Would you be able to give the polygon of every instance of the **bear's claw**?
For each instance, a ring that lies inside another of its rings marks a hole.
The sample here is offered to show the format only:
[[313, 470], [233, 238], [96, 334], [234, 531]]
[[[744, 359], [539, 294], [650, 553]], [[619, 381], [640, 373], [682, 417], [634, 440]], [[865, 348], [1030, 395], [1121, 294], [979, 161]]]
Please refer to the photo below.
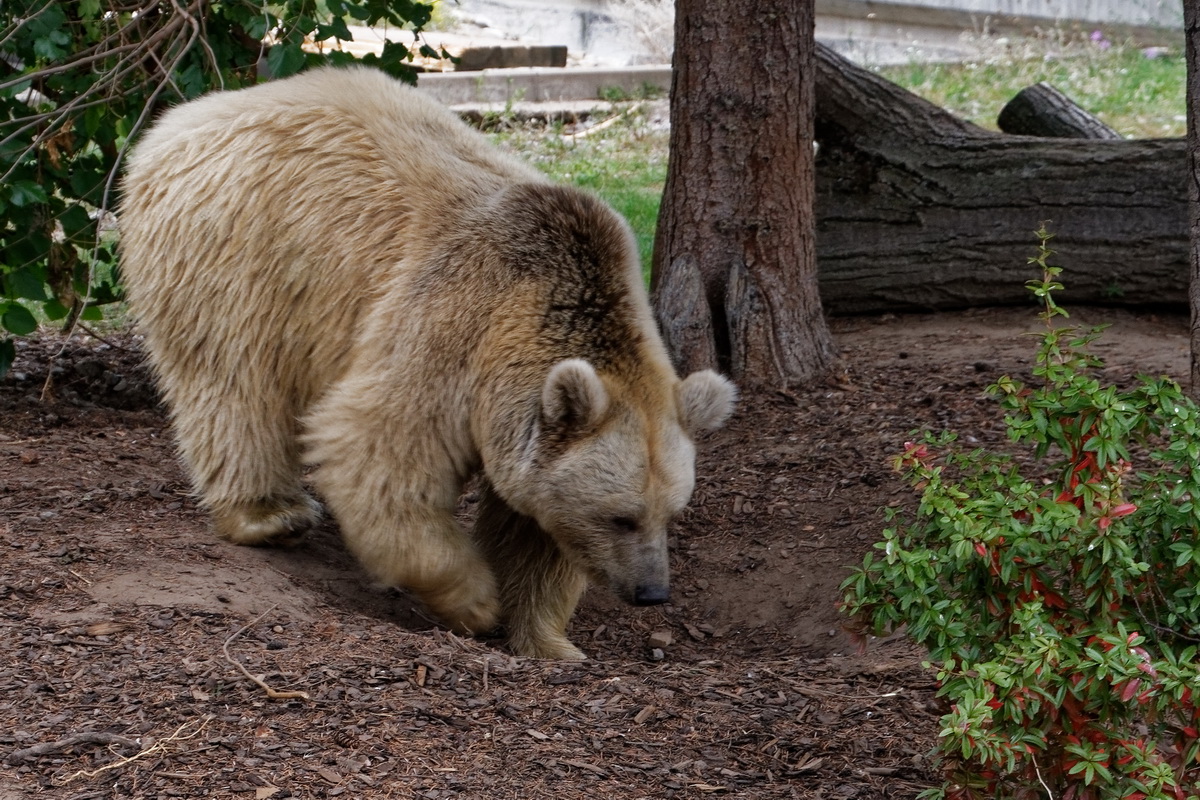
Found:
[[320, 521], [321, 505], [307, 494], [298, 498], [262, 500], [239, 504], [213, 511], [214, 527], [220, 536], [236, 544], [262, 546], [268, 545], [289, 547], [297, 545], [308, 531]]

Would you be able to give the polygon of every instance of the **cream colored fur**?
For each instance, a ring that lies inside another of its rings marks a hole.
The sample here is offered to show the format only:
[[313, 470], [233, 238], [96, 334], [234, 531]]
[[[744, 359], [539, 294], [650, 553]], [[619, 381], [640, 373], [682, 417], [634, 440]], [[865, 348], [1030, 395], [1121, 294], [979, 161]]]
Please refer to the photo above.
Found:
[[[442, 108], [378, 71], [327, 69], [237, 92], [210, 95], [170, 111], [147, 133], [130, 158], [120, 217], [123, 274], [192, 479], [221, 536], [244, 545], [293, 541], [318, 520], [319, 507], [301, 486], [302, 464], [317, 465], [312, 481], [336, 518], [349, 547], [376, 578], [414, 590], [443, 621], [460, 631], [481, 632], [503, 620], [516, 653], [545, 657], [582, 658], [564, 631], [587, 580], [601, 581], [630, 602], [660, 602], [668, 586], [665, 526], [689, 498], [693, 479], [693, 435], [721, 424], [734, 401], [732, 386], [711, 372], [676, 378], [655, 330], [629, 231], [617, 216], [589, 196], [550, 184], [539, 172], [499, 152]], [[486, 481], [482, 509], [473, 533], [463, 532], [452, 517], [464, 481], [481, 470]]]

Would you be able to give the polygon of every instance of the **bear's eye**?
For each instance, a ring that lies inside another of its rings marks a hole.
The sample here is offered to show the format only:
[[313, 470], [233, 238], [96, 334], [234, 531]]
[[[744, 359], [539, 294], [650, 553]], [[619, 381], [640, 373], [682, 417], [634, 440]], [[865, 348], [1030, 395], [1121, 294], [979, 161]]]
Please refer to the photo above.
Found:
[[627, 533], [635, 533], [639, 530], [639, 525], [636, 519], [630, 517], [618, 516], [611, 520], [613, 527], [622, 532]]

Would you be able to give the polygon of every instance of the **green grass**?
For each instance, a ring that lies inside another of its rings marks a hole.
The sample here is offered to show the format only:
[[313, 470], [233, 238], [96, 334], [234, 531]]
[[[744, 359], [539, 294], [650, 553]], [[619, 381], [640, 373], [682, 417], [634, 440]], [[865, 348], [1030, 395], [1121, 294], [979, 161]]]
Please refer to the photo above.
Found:
[[1178, 137], [1186, 135], [1185, 61], [1181, 46], [1155, 58], [1148, 58], [1140, 48], [1118, 45], [1103, 49], [1090, 41], [1054, 45], [1044, 39], [1015, 46], [993, 45], [985, 50], [985, 57], [967, 64], [912, 64], [877, 69], [879, 74], [961, 117], [988, 129], [996, 129], [996, 119], [1003, 106], [1020, 90], [1039, 81], [1048, 82], [1123, 135], [1132, 138]]

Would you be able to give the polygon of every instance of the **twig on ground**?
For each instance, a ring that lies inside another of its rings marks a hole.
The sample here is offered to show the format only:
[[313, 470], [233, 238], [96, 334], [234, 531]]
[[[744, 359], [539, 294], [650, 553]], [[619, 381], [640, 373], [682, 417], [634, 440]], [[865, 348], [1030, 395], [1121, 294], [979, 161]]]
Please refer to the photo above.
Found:
[[9, 764], [15, 766], [26, 760], [61, 751], [80, 744], [115, 745], [125, 748], [132, 748], [140, 750], [141, 745], [138, 741], [112, 733], [102, 732], [80, 732], [54, 742], [42, 743], [10, 753], [4, 760]]
[[1046, 792], [1048, 800], [1054, 800], [1054, 795], [1052, 791], [1045, 781], [1041, 773], [1040, 768], [1035, 757], [1031, 755], [1031, 759], [1033, 763], [1036, 775], [1039, 782]]
[[150, 754], [161, 752], [166, 749], [167, 745], [174, 742], [190, 739], [199, 734], [214, 716], [210, 714], [201, 720], [195, 730], [183, 736], [183, 731], [198, 721], [190, 720], [179, 727], [169, 736], [156, 742], [150, 747], [130, 757], [124, 757], [119, 761], [102, 766], [94, 770], [80, 770], [67, 778], [62, 782], [69, 783], [81, 777], [94, 777], [106, 771], [123, 767]]
[[130, 348], [120, 345], [101, 335], [93, 329], [81, 322], [77, 322], [76, 326], [95, 339], [116, 349], [125, 352], [130, 352]]
[[606, 120], [588, 128], [572, 133], [564, 135], [564, 139], [572, 140], [583, 138], [604, 130], [616, 124], [631, 115], [642, 107], [643, 102], [637, 102], [626, 109], [614, 115]]
[[279, 691], [272, 688], [260, 677], [252, 675], [244, 666], [232, 656], [229, 650], [229, 646], [234, 640], [276, 608], [277, 604], [273, 605], [249, 623], [245, 625], [229, 637], [222, 646], [222, 650], [226, 659], [240, 670], [245, 677], [263, 689], [270, 699], [310, 699], [308, 693], [303, 691]]

